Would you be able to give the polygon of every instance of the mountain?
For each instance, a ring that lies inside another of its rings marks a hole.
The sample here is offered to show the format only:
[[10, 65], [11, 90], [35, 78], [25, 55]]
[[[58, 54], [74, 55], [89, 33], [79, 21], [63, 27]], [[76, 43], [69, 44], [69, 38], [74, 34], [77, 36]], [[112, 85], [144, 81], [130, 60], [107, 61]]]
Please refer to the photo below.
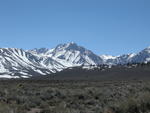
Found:
[[58, 71], [56, 70], [63, 67], [65, 67], [61, 65], [61, 64], [54, 60], [50, 58], [40, 57], [38, 55], [34, 55], [29, 52], [27, 52], [21, 49], [11, 48], [0, 48], [0, 78], [16, 78], [20, 77], [27, 78], [33, 75], [43, 75], [52, 73]]
[[150, 62], [150, 47], [147, 48], [138, 53], [132, 58], [131, 63], [133, 62], [138, 63], [145, 63]]
[[147, 48], [143, 50], [138, 53], [127, 54], [118, 56], [102, 55], [99, 56], [95, 54], [91, 51], [87, 49], [72, 42], [73, 43], [61, 44], [60, 44], [54, 48], [50, 49], [44, 48], [30, 50], [26, 50], [14, 48], [0, 48], [0, 78], [20, 78], [20, 77], [24, 78], [28, 78], [32, 76], [46, 75], [58, 72], [68, 68], [69, 67], [83, 66], [83, 68], [90, 69], [97, 67], [102, 64], [109, 65], [111, 65], [106, 67], [110, 68], [112, 64], [113, 65], [133, 63], [145, 63], [150, 62], [150, 47]]
[[122, 64], [123, 66], [123, 64], [132, 63], [130, 62], [135, 63], [133, 62], [132, 61], [133, 57], [137, 54], [132, 53], [134, 54], [125, 54], [120, 56], [109, 58], [105, 61], [105, 64], [109, 64], [114, 65]]
[[126, 54], [115, 57], [114, 56], [104, 55], [103, 55], [99, 57], [103, 58], [104, 63], [107, 64], [117, 65], [118, 64], [124, 64], [131, 63], [129, 64], [136, 63], [146, 63], [150, 62], [150, 47], [146, 48], [143, 50], [137, 53]]
[[40, 56], [46, 56], [51, 58], [57, 61], [67, 67], [77, 66], [86, 65], [96, 65], [103, 64], [103, 59], [98, 56], [91, 51], [84, 48], [85, 47], [79, 46], [75, 43], [71, 42], [73, 43], [64, 44], [60, 44], [54, 48], [49, 50], [45, 49], [44, 48], [42, 52], [41, 49], [32, 50], [30, 51], [31, 53], [38, 54]]

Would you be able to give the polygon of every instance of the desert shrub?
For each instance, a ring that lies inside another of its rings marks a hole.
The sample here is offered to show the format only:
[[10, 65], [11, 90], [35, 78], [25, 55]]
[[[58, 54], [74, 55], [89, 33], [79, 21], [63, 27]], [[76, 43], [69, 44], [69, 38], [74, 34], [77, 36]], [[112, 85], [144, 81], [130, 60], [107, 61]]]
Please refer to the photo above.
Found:
[[4, 103], [0, 103], [0, 113], [13, 113], [14, 111], [10, 106]]
[[140, 81], [109, 81], [111, 82], [105, 81], [98, 82], [80, 81], [54, 81], [47, 81], [49, 82], [43, 81], [42, 82], [36, 81], [37, 82], [32, 81], [20, 82], [21, 81], [13, 82], [6, 82], [0, 82], [0, 113], [28, 113], [33, 112], [37, 108], [42, 113], [148, 113], [150, 110], [150, 82]]
[[137, 96], [137, 94], [135, 97], [131, 97], [127, 99], [122, 101], [122, 102], [117, 103], [116, 105], [113, 105], [109, 108], [111, 108], [117, 113], [144, 113], [150, 110], [150, 93], [148, 92], [141, 92], [143, 93], [139, 93], [141, 94]]

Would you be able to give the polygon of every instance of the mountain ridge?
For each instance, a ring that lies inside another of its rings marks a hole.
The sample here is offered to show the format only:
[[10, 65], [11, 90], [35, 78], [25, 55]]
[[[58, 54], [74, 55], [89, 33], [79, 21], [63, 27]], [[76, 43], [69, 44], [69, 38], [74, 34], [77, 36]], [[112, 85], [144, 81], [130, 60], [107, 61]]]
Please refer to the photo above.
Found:
[[45, 75], [58, 72], [69, 67], [73, 67], [85, 65], [100, 65], [104, 64], [109, 65], [115, 65], [122, 64], [122, 65], [130, 63], [145, 63], [150, 62], [150, 47], [148, 47], [137, 53], [126, 54], [118, 56], [102, 55], [97, 55], [90, 50], [87, 49], [81, 46], [80, 46], [73, 42], [70, 43], [62, 44], [57, 45], [55, 48], [50, 49], [46, 48], [42, 48], [38, 49], [37, 48], [30, 50], [26, 50], [15, 48], [0, 48], [0, 78], [20, 78], [20, 77], [24, 78], [28, 78], [32, 76], [41, 75]]

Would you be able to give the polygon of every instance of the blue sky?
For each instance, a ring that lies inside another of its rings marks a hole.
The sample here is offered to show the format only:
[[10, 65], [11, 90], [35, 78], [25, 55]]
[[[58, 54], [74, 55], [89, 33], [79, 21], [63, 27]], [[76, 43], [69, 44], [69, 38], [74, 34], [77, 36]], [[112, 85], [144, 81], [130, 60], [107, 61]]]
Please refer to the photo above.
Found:
[[60, 43], [74, 42], [87, 48], [93, 51], [97, 54], [108, 54], [117, 55], [125, 53], [137, 52], [146, 47], [150, 45], [150, 0], [0, 0], [0, 47], [13, 47], [27, 49], [44, 47], [49, 48], [54, 47]]

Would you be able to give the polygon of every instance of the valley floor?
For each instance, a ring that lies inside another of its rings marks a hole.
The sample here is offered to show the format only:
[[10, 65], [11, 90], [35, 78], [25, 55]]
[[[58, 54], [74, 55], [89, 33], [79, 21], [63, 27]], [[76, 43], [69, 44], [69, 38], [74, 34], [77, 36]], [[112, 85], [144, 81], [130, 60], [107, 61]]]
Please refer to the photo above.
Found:
[[115, 81], [88, 81], [72, 80], [68, 81], [62, 80], [0, 80], [0, 113], [150, 113], [150, 82], [145, 80], [143, 81], [136, 80], [126, 81], [121, 80]]

